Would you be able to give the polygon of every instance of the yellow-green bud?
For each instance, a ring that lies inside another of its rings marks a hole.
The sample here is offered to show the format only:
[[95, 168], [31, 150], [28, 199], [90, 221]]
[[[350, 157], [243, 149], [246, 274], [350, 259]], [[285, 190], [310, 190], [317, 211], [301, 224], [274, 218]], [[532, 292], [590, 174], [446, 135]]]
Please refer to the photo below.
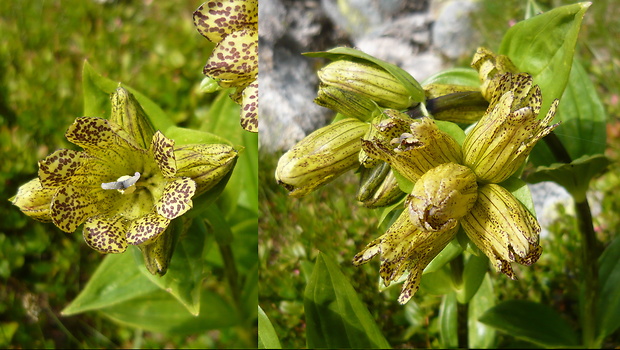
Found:
[[279, 159], [275, 174], [276, 181], [290, 191], [290, 195], [300, 197], [309, 193], [347, 171], [359, 166], [358, 155], [361, 149], [360, 140], [370, 125], [355, 118], [347, 118], [314, 131], [299, 142]]
[[469, 213], [462, 218], [461, 223], [466, 233], [473, 243], [478, 247], [489, 257], [496, 269], [513, 279], [517, 279], [509, 263], [514, 262], [524, 265], [530, 265], [537, 261], [542, 252], [539, 242], [540, 227], [535, 217], [506, 189], [496, 184], [487, 184], [478, 188], [478, 200]]
[[365, 207], [372, 208], [376, 208], [388, 206], [393, 204], [400, 200], [404, 194], [400, 189], [395, 176], [388, 164], [384, 162], [380, 162], [379, 164], [371, 168], [361, 167], [360, 176], [360, 181], [357, 194], [357, 200], [361, 202]]
[[122, 128], [122, 132], [127, 132], [137, 142], [138, 146], [144, 149], [148, 149], [155, 133], [155, 129], [146, 115], [146, 114], [137, 100], [129, 91], [122, 87], [118, 87], [115, 92], [111, 95], [111, 114], [109, 120]]
[[458, 220], [466, 214], [473, 206], [477, 198], [477, 186], [475, 174], [467, 167], [453, 163], [445, 163], [434, 168], [425, 173], [415, 184], [412, 193], [408, 196], [406, 205], [409, 211], [411, 222], [421, 229], [429, 231], [442, 231], [453, 229], [458, 224]]
[[333, 110], [345, 116], [356, 118], [362, 121], [368, 121], [375, 115], [381, 113], [381, 110], [374, 101], [367, 97], [350, 91], [341, 89], [330, 85], [320, 84], [319, 90], [314, 102], [319, 105]]
[[322, 83], [353, 92], [369, 98], [377, 103], [380, 107], [399, 109], [407, 109], [416, 103], [411, 97], [402, 83], [391, 74], [385, 70], [374, 64], [343, 60], [338, 60], [327, 65], [317, 72]]
[[238, 152], [229, 145], [221, 144], [190, 144], [177, 147], [174, 151], [177, 167], [177, 171], [176, 175], [182, 177], [189, 177], [196, 182], [196, 196], [209, 190], [219, 183], [235, 166], [237, 159]]
[[435, 119], [449, 121], [456, 123], [470, 124], [479, 120], [485, 112], [488, 106], [488, 102], [484, 98], [480, 92], [479, 88], [469, 86], [448, 84], [429, 84], [424, 86], [426, 101], [426, 107]]
[[470, 167], [478, 177], [479, 182], [486, 183], [498, 183], [504, 181], [519, 169], [538, 140], [550, 133], [558, 124], [550, 125], [555, 113], [559, 101], [555, 100], [544, 120], [539, 120], [536, 111], [540, 109], [540, 105], [522, 108], [512, 111], [515, 100], [514, 92], [510, 91], [504, 94], [494, 108], [481, 119], [466, 137], [463, 144], [464, 164]]
[[51, 203], [54, 195], [57, 189], [53, 188], [48, 189], [42, 187], [39, 178], [36, 178], [19, 187], [17, 194], [10, 199], [11, 202], [18, 207], [25, 214], [37, 220], [44, 222], [51, 222]]

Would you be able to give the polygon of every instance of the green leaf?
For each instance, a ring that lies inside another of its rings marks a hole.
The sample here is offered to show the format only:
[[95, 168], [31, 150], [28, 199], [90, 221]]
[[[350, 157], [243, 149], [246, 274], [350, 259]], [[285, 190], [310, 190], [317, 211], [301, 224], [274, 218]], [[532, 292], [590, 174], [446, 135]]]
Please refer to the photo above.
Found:
[[462, 128], [461, 128], [456, 124], [448, 121], [436, 120], [435, 121], [439, 129], [445, 132], [455, 139], [460, 146], [462, 146], [466, 136]]
[[381, 348], [385, 349], [390, 347], [368, 310], [361, 301], [353, 288], [334, 262], [327, 256], [320, 252], [317, 257], [311, 279], [304, 292], [304, 306], [306, 318], [306, 336], [308, 348]]
[[232, 145], [230, 141], [218, 135], [199, 130], [191, 129], [175, 126], [173, 125], [164, 132], [167, 137], [175, 141], [175, 146], [191, 144], [223, 144]]
[[512, 176], [500, 184], [500, 185], [510, 191], [513, 196], [520, 202], [524, 205], [527, 210], [534, 216], [536, 217], [535, 209], [534, 204], [530, 190], [525, 181], [513, 176]]
[[456, 240], [453, 240], [427, 265], [422, 274], [432, 273], [442, 268], [446, 264], [463, 252], [463, 248], [461, 246]]
[[579, 31], [584, 14], [591, 4], [590, 2], [582, 2], [556, 8], [544, 13], [519, 22], [510, 28], [504, 36], [498, 53], [507, 55], [520, 71], [526, 72], [532, 75], [534, 79], [534, 83], [540, 86], [543, 98], [543, 103], [540, 114], [545, 116], [552, 102], [561, 97], [568, 81]]
[[440, 335], [440, 347], [445, 349], [450, 348], [458, 348], [458, 308], [456, 296], [454, 291], [443, 296], [439, 311]]
[[580, 202], [584, 200], [589, 186], [590, 180], [601, 173], [609, 164], [609, 159], [600, 153], [599, 155], [587, 156], [587, 155], [573, 161], [569, 164], [559, 163], [552, 164], [549, 166], [541, 166], [536, 168], [535, 172], [527, 176], [526, 180], [530, 183], [536, 183], [544, 181], [553, 181], [565, 188], [573, 197], [575, 201]]
[[[569, 80], [561, 100], [554, 122], [560, 122], [560, 124], [554, 131], [572, 159], [577, 159], [586, 155], [604, 154], [606, 144], [606, 123], [607, 117], [604, 107], [595, 87], [585, 70], [578, 60], [574, 60]], [[530, 160], [536, 165], [549, 165], [557, 161], [545, 142], [539, 142], [531, 153]]]
[[119, 82], [114, 81], [99, 74], [95, 71], [89, 63], [85, 59], [82, 74], [82, 79], [84, 98], [84, 116], [95, 116], [104, 118], [108, 118], [110, 114], [110, 95], [120, 86], [124, 87], [132, 93], [136, 98], [157, 130], [167, 130], [174, 124], [163, 110], [153, 101], [135, 89]]
[[268, 317], [263, 310], [259, 304], [258, 309], [258, 349], [282, 349], [281, 344], [273, 326], [271, 322]]
[[618, 286], [620, 286], [620, 238], [616, 238], [612, 242], [604, 251], [599, 260], [599, 268], [600, 298], [597, 305], [598, 309], [598, 344], [601, 344], [603, 339], [615, 331], [620, 327], [620, 293], [618, 293]]
[[444, 70], [431, 76], [424, 80], [422, 84], [423, 86], [431, 84], [450, 84], [457, 85], [470, 86], [478, 90], [480, 89], [480, 82], [478, 73], [475, 69], [471, 68], [453, 68]]
[[347, 59], [347, 58], [352, 57], [373, 63], [384, 69], [400, 81], [407, 90], [412, 98], [414, 102], [421, 102], [425, 100], [425, 96], [424, 91], [418, 82], [407, 72], [401, 68], [393, 64], [383, 61], [356, 49], [344, 47], [339, 47], [323, 52], [311, 52], [303, 53], [303, 55], [311, 57], [321, 57], [333, 60]]
[[493, 327], [518, 339], [525, 340], [544, 347], [559, 348], [574, 347], [578, 345], [578, 340], [575, 332], [559, 313], [550, 307], [542, 304], [524, 300], [513, 300], [500, 303], [487, 311], [479, 318], [479, 321]]
[[486, 255], [482, 255], [478, 256], [470, 254], [465, 263], [465, 266], [463, 272], [463, 288], [456, 292], [458, 302], [463, 304], [468, 303], [477, 292], [480, 287], [483, 280], [487, 273], [489, 265], [489, 260]]
[[424, 291], [425, 294], [442, 295], [448, 294], [453, 292], [454, 287], [453, 282], [451, 275], [450, 268], [446, 265], [442, 266], [444, 267], [429, 273], [424, 273], [421, 279], [420, 285], [420, 289]]
[[237, 314], [232, 306], [221, 296], [210, 290], [202, 290], [200, 298], [202, 301], [199, 316], [192, 315], [186, 308], [180, 307], [179, 302], [168, 293], [162, 290], [157, 290], [148, 294], [106, 308], [101, 311], [105, 316], [120, 324], [155, 332], [172, 333], [186, 335], [202, 332], [213, 329], [220, 329], [230, 327], [238, 324]]
[[468, 309], [468, 344], [470, 349], [487, 349], [496, 348], [496, 332], [494, 328], [486, 325], [478, 321], [478, 319], [483, 313], [496, 304], [496, 299], [489, 274], [486, 274], [477, 292], [470, 301]]
[[[195, 224], [186, 232], [180, 232], [180, 237], [175, 247], [167, 273], [163, 276], [155, 276], [150, 273], [145, 266], [142, 259], [142, 255], [137, 248], [134, 251], [134, 258], [139, 262], [138, 267], [142, 274], [146, 277], [153, 283], [168, 292], [180, 302], [192, 314], [197, 316], [200, 311], [200, 292], [201, 282], [203, 278], [203, 260], [202, 258], [205, 245], [205, 233], [198, 229]], [[173, 230], [183, 230], [181, 221], [176, 220], [171, 223]]]
[[131, 300], [153, 292], [160, 289], [140, 272], [130, 252], [120, 254], [110, 254], [105, 257], [83, 289], [73, 301], [61, 311], [62, 315], [67, 316], [111, 306]]

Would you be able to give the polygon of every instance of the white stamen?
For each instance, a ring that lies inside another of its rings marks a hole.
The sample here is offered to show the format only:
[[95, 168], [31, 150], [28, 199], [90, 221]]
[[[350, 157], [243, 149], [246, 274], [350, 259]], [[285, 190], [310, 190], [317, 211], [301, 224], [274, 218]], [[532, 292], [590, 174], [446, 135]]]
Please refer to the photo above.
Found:
[[101, 186], [102, 189], [113, 189], [121, 191], [130, 187], [136, 184], [140, 177], [140, 172], [135, 172], [134, 176], [125, 175], [118, 178], [117, 181], [106, 183], [102, 183]]

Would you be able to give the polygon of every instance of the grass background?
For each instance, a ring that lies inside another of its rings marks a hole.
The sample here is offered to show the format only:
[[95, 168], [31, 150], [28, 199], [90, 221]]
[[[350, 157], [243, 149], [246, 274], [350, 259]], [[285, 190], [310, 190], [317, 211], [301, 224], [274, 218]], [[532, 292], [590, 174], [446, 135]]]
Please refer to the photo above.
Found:
[[[311, 272], [313, 261], [320, 250], [338, 260], [342, 272], [349, 280], [379, 325], [388, 341], [394, 348], [439, 347], [437, 316], [441, 297], [425, 293], [423, 288], [404, 308], [396, 302], [400, 286], [379, 293], [377, 289], [379, 264], [378, 258], [356, 269], [350, 261], [366, 244], [384, 232], [385, 227], [377, 227], [380, 212], [362, 207], [355, 200], [358, 178], [352, 171], [304, 198], [289, 198], [286, 190], [276, 184], [273, 176], [279, 155], [283, 154], [262, 154], [259, 181], [262, 185], [259, 194], [260, 209], [259, 234], [259, 303], [272, 322], [284, 348], [304, 348], [306, 344], [304, 326], [303, 293]], [[620, 49], [617, 44], [620, 33], [620, 4], [610, 0], [596, 0], [586, 13], [577, 48], [577, 54], [590, 74], [605, 105], [608, 115], [608, 142], [606, 154], [613, 160], [607, 173], [592, 182], [592, 192], [599, 195], [602, 212], [594, 218], [599, 240], [606, 244], [620, 233], [620, 223], [618, 216], [620, 201], [616, 193], [620, 182], [618, 162], [620, 155], [620, 108], [619, 101], [620, 85], [617, 80], [620, 64]], [[520, 281], [513, 281], [498, 273], [489, 272], [500, 300], [525, 299], [545, 303], [559, 311], [577, 328], [579, 294], [581, 267], [579, 260], [580, 237], [575, 229], [572, 208], [559, 206], [557, 220], [549, 227], [550, 235], [541, 242], [544, 252], [539, 261], [531, 267], [514, 266]], [[510, 24], [523, 18], [525, 0], [498, 1], [484, 0], [479, 14], [474, 17], [475, 26], [484, 36], [480, 45], [497, 51], [503, 35]], [[533, 347], [500, 334], [499, 343], [502, 347]], [[606, 339], [605, 347], [616, 347], [620, 342], [620, 331]], [[539, 1], [544, 8], [553, 8], [576, 1]], [[454, 62], [455, 66], [469, 66], [469, 58], [459, 62]]]
[[[98, 73], [136, 88], [157, 103], [181, 126], [194, 127], [205, 113], [211, 97], [199, 92], [199, 84], [203, 78], [202, 69], [213, 46], [197, 32], [193, 24], [192, 14], [203, 1], [118, 0], [105, 2], [90, 0], [26, 0], [24, 1], [0, 1], [0, 150], [2, 157], [0, 164], [0, 214], [0, 348], [89, 348], [238, 347], [242, 344], [235, 333], [216, 330], [190, 337], [144, 332], [120, 326], [93, 312], [63, 318], [58, 314], [81, 290], [103, 257], [86, 246], [80, 233], [67, 234], [50, 224], [43, 224], [28, 218], [8, 201], [20, 185], [37, 175], [37, 162], [58, 148], [77, 148], [64, 139], [64, 133], [74, 119], [83, 115], [81, 72], [84, 60], [88, 61]], [[210, 277], [209, 284], [223, 283], [221, 273], [216, 271]]]

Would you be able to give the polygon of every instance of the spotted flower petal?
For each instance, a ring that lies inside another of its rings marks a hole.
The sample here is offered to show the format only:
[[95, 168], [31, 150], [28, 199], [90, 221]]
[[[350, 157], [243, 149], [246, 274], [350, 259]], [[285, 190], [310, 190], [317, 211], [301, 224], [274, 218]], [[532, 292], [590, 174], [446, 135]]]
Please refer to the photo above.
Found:
[[192, 178], [196, 184], [196, 196], [211, 189], [221, 181], [234, 167], [236, 163], [238, 153], [233, 147], [222, 144], [191, 144], [180, 146], [174, 150], [176, 161], [178, 167], [177, 176]]
[[20, 208], [20, 210], [29, 216], [39, 221], [46, 222], [52, 221], [50, 210], [53, 197], [56, 191], [53, 187], [51, 189], [42, 187], [39, 177], [31, 180], [27, 183], [19, 187], [18, 192], [15, 196], [10, 199], [12, 203]]
[[169, 224], [170, 220], [156, 213], [150, 213], [132, 221], [127, 232], [127, 243], [132, 245], [149, 244], [155, 240], [165, 231]]
[[99, 188], [83, 188], [69, 185], [58, 189], [53, 199], [51, 207], [51, 216], [55, 225], [65, 232], [71, 233], [75, 231], [85, 220], [102, 212], [107, 212], [112, 206], [118, 193], [110, 191], [103, 191]]
[[176, 161], [174, 153], [174, 141], [169, 139], [164, 136], [161, 132], [157, 131], [153, 137], [151, 147], [151, 151], [156, 162], [160, 170], [164, 177], [172, 177], [176, 175], [177, 168], [176, 167]]
[[482, 250], [494, 263], [495, 268], [511, 278], [516, 279], [510, 263], [515, 262], [525, 265], [529, 265], [537, 261], [543, 249], [538, 245], [539, 239], [540, 227], [535, 217], [531, 215], [523, 205], [506, 189], [496, 184], [488, 184], [479, 188], [478, 200], [470, 212], [463, 218], [461, 222], [465, 231], [474, 244]]
[[220, 86], [225, 87], [243, 86], [252, 81], [256, 80], [258, 68], [258, 34], [256, 30], [248, 29], [236, 31], [226, 36], [224, 40], [218, 43], [203, 70], [204, 74], [220, 81]]
[[156, 210], [159, 215], [171, 220], [183, 214], [192, 208], [192, 198], [196, 189], [196, 183], [190, 178], [181, 178], [167, 183], [164, 189], [160, 200], [156, 204]]
[[38, 173], [41, 185], [47, 188], [51, 188], [63, 185], [72, 184], [72, 177], [81, 166], [82, 153], [77, 151], [62, 149], [54, 152], [43, 160], [39, 162], [39, 168]]
[[241, 115], [241, 125], [243, 129], [252, 132], [258, 132], [259, 119], [258, 118], [258, 76], [256, 80], [251, 83], [246, 87], [242, 91], [242, 100], [241, 104], [242, 108]]
[[210, 41], [216, 43], [220, 41], [227, 35], [235, 31], [243, 29], [245, 27], [258, 25], [258, 0], [222, 0], [220, 1], [208, 1], [202, 4], [193, 14], [194, 23], [199, 33], [205, 37]]
[[121, 253], [125, 251], [127, 247], [127, 242], [125, 236], [127, 228], [126, 223], [122, 216], [118, 215], [117, 216], [111, 217], [100, 216], [90, 217], [85, 223], [83, 233], [85, 242], [93, 249], [103, 253]]

